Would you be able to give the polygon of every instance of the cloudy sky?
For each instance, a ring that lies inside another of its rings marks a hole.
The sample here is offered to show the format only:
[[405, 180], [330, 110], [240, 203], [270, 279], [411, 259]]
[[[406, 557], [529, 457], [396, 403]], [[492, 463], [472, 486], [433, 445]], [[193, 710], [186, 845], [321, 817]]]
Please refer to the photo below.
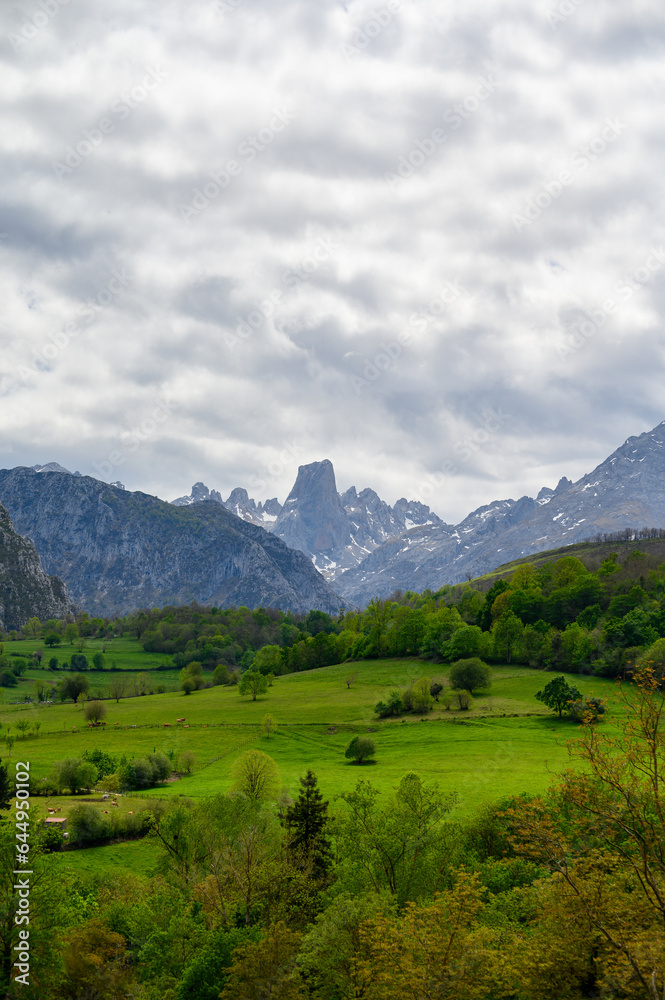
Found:
[[659, 0], [468, 0], [463, 5], [430, 0], [282, 0], [3, 0], [1, 11], [0, 246], [2, 290], [0, 400], [0, 462], [5, 468], [51, 461], [172, 500], [200, 480], [226, 494], [241, 485], [257, 498], [285, 497], [301, 464], [330, 457], [340, 488], [372, 486], [387, 500], [419, 496], [450, 522], [489, 500], [528, 493], [589, 471], [627, 438], [664, 420], [662, 315], [665, 307], [664, 171], [665, 9]]

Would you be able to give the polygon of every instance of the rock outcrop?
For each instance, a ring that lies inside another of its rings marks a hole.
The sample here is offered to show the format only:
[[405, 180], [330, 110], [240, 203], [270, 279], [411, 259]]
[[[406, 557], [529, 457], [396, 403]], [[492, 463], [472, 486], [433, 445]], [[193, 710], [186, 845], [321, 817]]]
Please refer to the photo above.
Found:
[[77, 609], [68, 596], [64, 585], [60, 579], [46, 575], [41, 566], [38, 553], [31, 542], [17, 533], [6, 509], [0, 505], [0, 625], [7, 631], [18, 629], [34, 616], [45, 622], [52, 618], [60, 619], [75, 613]]

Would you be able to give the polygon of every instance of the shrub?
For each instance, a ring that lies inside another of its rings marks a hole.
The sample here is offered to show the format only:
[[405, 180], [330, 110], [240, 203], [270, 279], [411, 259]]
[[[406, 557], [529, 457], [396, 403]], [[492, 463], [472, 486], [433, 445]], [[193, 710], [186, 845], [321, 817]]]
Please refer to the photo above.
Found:
[[452, 687], [472, 692], [477, 689], [488, 689], [491, 685], [491, 668], [476, 656], [471, 658], [459, 660], [453, 664], [450, 671], [449, 678]]
[[462, 689], [451, 692], [451, 706], [460, 710], [467, 711], [473, 706], [473, 699], [470, 692], [467, 690]]
[[402, 698], [399, 691], [395, 690], [390, 692], [386, 703], [380, 702], [375, 706], [375, 713], [381, 717], [390, 717], [399, 715], [403, 708]]
[[415, 682], [411, 690], [412, 694], [412, 710], [417, 713], [422, 714], [430, 711], [432, 704], [432, 696], [430, 693], [430, 681], [426, 676]]
[[70, 842], [78, 843], [93, 840], [102, 839], [111, 835], [111, 824], [98, 809], [85, 803], [76, 804], [69, 812], [68, 819], [68, 829]]
[[589, 698], [576, 700], [570, 703], [569, 707], [569, 711], [572, 718], [579, 722], [589, 721], [595, 723], [602, 720], [599, 718], [606, 712], [606, 705], [601, 699], [594, 697], [587, 697]]
[[88, 722], [97, 723], [104, 719], [107, 714], [107, 708], [105, 704], [98, 700], [93, 700], [86, 703], [83, 708], [83, 713], [85, 718]]

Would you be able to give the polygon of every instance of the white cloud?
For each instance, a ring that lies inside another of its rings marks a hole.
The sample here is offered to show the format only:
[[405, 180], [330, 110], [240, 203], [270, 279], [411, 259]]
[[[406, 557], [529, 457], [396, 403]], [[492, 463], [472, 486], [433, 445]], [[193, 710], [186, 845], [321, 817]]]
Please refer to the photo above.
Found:
[[[370, 485], [389, 500], [416, 494], [430, 475], [441, 482], [430, 503], [448, 521], [483, 503], [585, 473], [624, 439], [662, 420], [663, 266], [622, 294], [617, 288], [663, 245], [662, 116], [664, 15], [656, 3], [621, 0], [610, 9], [586, 2], [561, 22], [523, 0], [480, 0], [445, 12], [432, 0], [401, 4], [246, 0], [227, 4], [166, 2], [39, 3], [15, 0], [0, 11], [4, 89], [0, 99], [0, 221], [3, 291], [0, 453], [6, 465], [54, 461], [92, 475], [115, 455], [112, 478], [171, 499], [200, 479], [226, 494], [235, 485], [265, 484], [255, 496], [285, 496], [301, 463], [330, 457], [341, 487]], [[617, 306], [590, 335], [578, 334], [610, 297]], [[109, 298], [114, 272], [132, 276]], [[488, 413], [509, 415], [487, 432]], [[562, 170], [572, 179], [555, 189]]]

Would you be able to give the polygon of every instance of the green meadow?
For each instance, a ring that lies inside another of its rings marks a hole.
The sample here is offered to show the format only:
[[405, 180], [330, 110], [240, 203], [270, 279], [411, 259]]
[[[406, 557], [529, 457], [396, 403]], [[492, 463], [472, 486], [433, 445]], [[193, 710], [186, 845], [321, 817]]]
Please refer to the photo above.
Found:
[[[499, 666], [494, 669], [491, 691], [476, 695], [471, 711], [446, 710], [436, 703], [428, 716], [405, 715], [403, 719], [376, 721], [373, 706], [394, 688], [401, 688], [421, 676], [445, 677], [449, 668], [410, 659], [345, 664], [278, 677], [262, 698], [240, 697], [237, 687], [215, 687], [188, 694], [171, 692], [106, 702], [108, 713], [105, 727], [87, 728], [81, 708], [70, 703], [49, 705], [21, 704], [0, 706], [1, 734], [15, 733], [12, 761], [27, 759], [37, 780], [47, 776], [56, 760], [99, 747], [113, 754], [141, 756], [154, 751], [194, 750], [197, 759], [192, 773], [140, 796], [184, 795], [198, 798], [228, 789], [230, 767], [237, 755], [250, 746], [260, 747], [277, 761], [285, 787], [294, 792], [300, 776], [312, 767], [329, 798], [351, 788], [360, 776], [371, 780], [380, 790], [389, 791], [407, 771], [417, 771], [459, 797], [455, 815], [469, 815], [478, 805], [513, 793], [542, 791], [568, 760], [566, 741], [578, 737], [578, 726], [567, 720], [560, 720], [533, 697], [553, 675], [521, 667]], [[376, 763], [360, 766], [348, 763], [343, 754], [353, 734], [371, 732], [377, 744]], [[612, 681], [570, 675], [569, 679], [585, 694], [594, 693], [612, 702], [615, 693]], [[40, 722], [39, 735], [19, 736], [14, 724], [20, 719]], [[261, 735], [261, 718], [270, 712], [279, 727], [271, 737]], [[613, 729], [611, 712], [603, 727]]]

